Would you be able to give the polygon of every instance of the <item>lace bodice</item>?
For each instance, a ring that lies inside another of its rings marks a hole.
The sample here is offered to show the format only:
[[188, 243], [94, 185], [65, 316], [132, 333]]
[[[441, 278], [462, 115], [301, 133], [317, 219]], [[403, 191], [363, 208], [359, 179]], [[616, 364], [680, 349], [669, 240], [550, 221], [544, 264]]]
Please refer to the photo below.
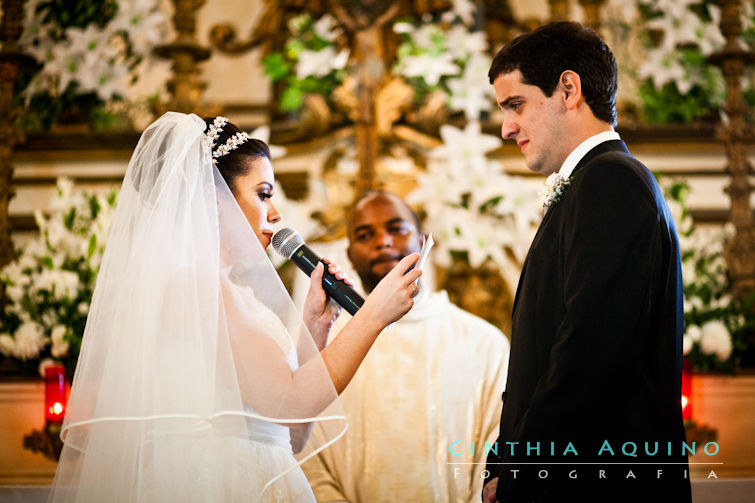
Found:
[[[234, 283], [238, 293], [243, 299], [246, 306], [251, 312], [255, 321], [265, 333], [272, 337], [285, 353], [287, 362], [293, 371], [299, 367], [295, 344], [286, 327], [277, 315], [257, 298], [252, 288]], [[290, 433], [288, 427], [266, 421], [251, 418], [247, 418], [248, 425], [251, 439], [264, 444], [276, 445], [290, 450]], [[254, 413], [254, 411], [247, 408], [248, 412]]]
[[251, 287], [240, 284], [234, 281], [234, 275], [231, 271], [229, 278], [251, 313], [255, 321], [265, 333], [274, 339], [286, 356], [286, 360], [293, 370], [298, 369], [298, 361], [294, 342], [287, 328], [276, 314], [261, 301], [257, 297]]

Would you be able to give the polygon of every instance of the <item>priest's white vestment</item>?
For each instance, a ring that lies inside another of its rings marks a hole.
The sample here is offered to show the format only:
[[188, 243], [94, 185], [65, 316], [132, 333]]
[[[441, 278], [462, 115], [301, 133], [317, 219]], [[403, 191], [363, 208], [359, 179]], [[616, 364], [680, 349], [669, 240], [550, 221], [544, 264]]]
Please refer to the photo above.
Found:
[[[505, 388], [509, 350], [508, 340], [495, 326], [451, 304], [445, 291], [428, 294], [423, 288], [409, 314], [380, 334], [341, 399], [350, 423], [346, 435], [302, 466], [319, 501], [380, 502], [479, 502], [481, 493], [487, 442], [492, 446], [498, 434], [502, 395]], [[349, 317], [343, 314], [331, 333], [337, 334]], [[319, 433], [315, 424], [313, 437]]]

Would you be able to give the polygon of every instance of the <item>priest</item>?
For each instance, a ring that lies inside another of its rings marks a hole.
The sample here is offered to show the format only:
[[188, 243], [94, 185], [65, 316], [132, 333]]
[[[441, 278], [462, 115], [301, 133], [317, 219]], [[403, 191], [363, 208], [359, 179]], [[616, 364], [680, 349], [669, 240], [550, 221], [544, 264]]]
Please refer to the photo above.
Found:
[[[506, 337], [494, 326], [450, 303], [446, 291], [430, 292], [421, 284], [413, 309], [400, 321], [382, 332], [341, 397], [349, 422], [349, 428], [344, 437], [302, 466], [319, 502], [439, 502], [478, 501], [482, 487], [486, 442], [492, 445], [497, 433], [502, 393], [505, 387], [509, 346]], [[399, 197], [383, 191], [372, 191], [356, 203], [348, 222], [348, 256], [366, 292], [370, 292], [401, 258], [420, 249], [420, 227], [417, 217]], [[343, 315], [331, 333], [336, 333], [349, 316]]]

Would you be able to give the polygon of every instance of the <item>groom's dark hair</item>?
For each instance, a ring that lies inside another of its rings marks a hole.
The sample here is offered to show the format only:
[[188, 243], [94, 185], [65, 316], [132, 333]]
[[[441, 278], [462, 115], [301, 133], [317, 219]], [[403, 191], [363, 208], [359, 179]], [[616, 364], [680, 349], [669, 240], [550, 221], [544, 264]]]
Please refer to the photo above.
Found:
[[618, 72], [614, 55], [598, 34], [591, 29], [575, 22], [557, 22], [542, 26], [533, 31], [521, 35], [505, 46], [498, 52], [493, 61], [488, 75], [491, 85], [499, 75], [519, 70], [523, 78], [523, 83], [539, 87], [546, 96], [551, 97], [556, 87], [563, 71], [572, 70], [580, 76], [583, 95], [594, 116], [599, 119], [615, 126], [617, 121], [616, 100], [618, 81]]

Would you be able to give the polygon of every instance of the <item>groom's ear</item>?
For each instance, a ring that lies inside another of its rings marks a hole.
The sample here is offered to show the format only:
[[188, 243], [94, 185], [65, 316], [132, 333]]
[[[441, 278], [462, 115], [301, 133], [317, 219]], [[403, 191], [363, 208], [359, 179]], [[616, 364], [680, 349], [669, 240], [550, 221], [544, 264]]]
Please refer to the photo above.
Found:
[[569, 109], [577, 108], [576, 107], [582, 99], [581, 80], [580, 75], [571, 70], [566, 70], [559, 76], [559, 82], [557, 87], [557, 91], [563, 98], [565, 106]]

